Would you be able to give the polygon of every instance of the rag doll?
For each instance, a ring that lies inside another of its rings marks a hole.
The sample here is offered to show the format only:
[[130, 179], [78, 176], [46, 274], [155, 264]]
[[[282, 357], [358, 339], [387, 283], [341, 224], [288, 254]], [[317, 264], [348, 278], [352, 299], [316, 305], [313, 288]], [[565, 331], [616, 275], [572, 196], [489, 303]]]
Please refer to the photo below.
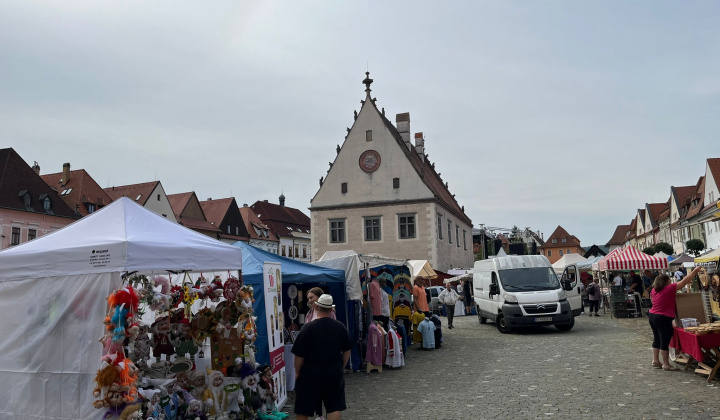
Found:
[[192, 371], [189, 375], [189, 382], [191, 390], [191, 394], [198, 400], [202, 400], [204, 394], [207, 387], [207, 381], [204, 370], [197, 369], [199, 370]]
[[153, 353], [156, 363], [159, 363], [161, 359], [161, 355], [165, 355], [165, 361], [169, 362], [171, 357], [175, 352], [170, 340], [170, 334], [171, 326], [169, 317], [164, 316], [157, 319], [152, 325], [153, 339], [152, 337]]
[[289, 415], [277, 411], [276, 405], [277, 395], [277, 388], [272, 377], [272, 367], [268, 365], [264, 365], [259, 368], [260, 376], [259, 386], [260, 396], [263, 403], [259, 411], [259, 416], [261, 419], [272, 420], [278, 420], [286, 418]]
[[217, 416], [224, 412], [227, 404], [226, 397], [224, 390], [224, 375], [219, 371], [208, 371], [208, 380], [209, 384], [203, 395], [204, 402], [209, 416]]
[[201, 420], [209, 420], [204, 410], [204, 405], [202, 401], [198, 399], [193, 399], [189, 404], [188, 409], [186, 413], [186, 418], [194, 420], [200, 419]]
[[259, 380], [259, 373], [248, 364], [244, 363], [241, 369], [240, 375], [241, 379], [241, 386], [243, 390], [244, 404], [253, 410], [256, 411], [262, 407], [263, 403], [260, 397], [258, 384]]

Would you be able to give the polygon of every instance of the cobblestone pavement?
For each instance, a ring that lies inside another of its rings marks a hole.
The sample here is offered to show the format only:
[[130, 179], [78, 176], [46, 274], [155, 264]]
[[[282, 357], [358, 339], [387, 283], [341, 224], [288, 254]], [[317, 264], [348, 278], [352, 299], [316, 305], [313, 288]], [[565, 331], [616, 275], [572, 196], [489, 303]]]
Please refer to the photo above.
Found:
[[417, 344], [407, 351], [405, 368], [367, 374], [363, 372], [345, 374], [348, 410], [343, 413], [343, 419], [478, 419], [483, 418], [510, 419], [565, 418], [651, 419], [677, 418], [688, 419], [720, 419], [720, 382], [708, 385], [705, 378], [690, 372], [668, 372], [651, 368], [651, 335], [646, 317], [638, 319], [612, 319], [608, 316], [590, 317], [584, 315], [577, 318], [574, 330], [563, 333], [552, 327], [525, 330], [507, 335], [500, 334], [492, 322], [481, 326], [476, 317], [458, 317], [452, 330], [443, 329], [445, 340], [442, 348], [428, 352], [415, 349]]

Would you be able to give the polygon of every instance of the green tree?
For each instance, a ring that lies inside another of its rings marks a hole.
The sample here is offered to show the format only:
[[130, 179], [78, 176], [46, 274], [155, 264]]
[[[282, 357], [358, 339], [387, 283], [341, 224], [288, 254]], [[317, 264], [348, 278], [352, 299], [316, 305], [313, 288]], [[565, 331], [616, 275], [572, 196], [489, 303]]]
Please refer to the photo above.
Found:
[[647, 254], [649, 255], [653, 255], [657, 252], [655, 252], [655, 248], [652, 246], [650, 246], [643, 249], [642, 252]]
[[691, 239], [686, 242], [686, 249], [695, 256], [698, 256], [700, 253], [705, 247], [705, 246], [702, 240], [698, 239]]
[[668, 255], [673, 255], [674, 251], [673, 247], [669, 244], [665, 242], [660, 242], [656, 244], [655, 244], [654, 248], [656, 252], [662, 252]]

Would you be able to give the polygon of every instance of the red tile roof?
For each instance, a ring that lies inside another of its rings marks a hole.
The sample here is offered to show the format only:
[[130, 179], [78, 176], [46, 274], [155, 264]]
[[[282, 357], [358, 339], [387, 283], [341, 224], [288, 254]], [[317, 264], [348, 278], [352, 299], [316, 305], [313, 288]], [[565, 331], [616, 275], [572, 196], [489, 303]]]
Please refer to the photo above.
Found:
[[230, 198], [214, 199], [200, 202], [202, 209], [205, 214], [207, 220], [216, 226], [220, 226], [235, 198]]
[[103, 189], [113, 200], [115, 200], [121, 197], [127, 197], [135, 201], [143, 207], [152, 193], [159, 183], [159, 181], [150, 182], [121, 186], [115, 186]]
[[195, 230], [202, 230], [208, 232], [220, 232], [220, 229], [211, 223], [204, 219], [204, 214], [202, 219], [183, 216], [183, 214], [190, 200], [194, 197], [197, 199], [194, 192], [190, 192], [168, 195], [167, 196], [168, 200], [172, 208], [178, 223], [188, 228]]
[[258, 235], [254, 227], [267, 230], [269, 234], [272, 234], [271, 230], [269, 226], [265, 224], [258, 218], [253, 209], [248, 206], [238, 208], [241, 214], [247, 230], [251, 239], [271, 240], [276, 241], [277, 239], [274, 235], [265, 237], [267, 236]]
[[172, 208], [176, 218], [184, 211], [189, 201], [193, 196], [195, 192], [190, 192], [167, 195], [168, 200]]
[[190, 229], [195, 230], [202, 230], [210, 232], [221, 232], [219, 228], [218, 228], [208, 221], [190, 218], [184, 217], [186, 218], [178, 218], [178, 223]]
[[[580, 242], [578, 238], [573, 235], [570, 235], [562, 226], [558, 226], [545, 243], [545, 248], [562, 247], [573, 246], [580, 247]], [[553, 239], [557, 239], [557, 243], [553, 243]], [[563, 237], [567, 242], [562, 242]]]
[[[50, 187], [12, 148], [0, 149], [0, 207], [13, 210], [26, 211], [41, 214], [45, 214], [74, 219], [79, 219], [79, 215], [57, 196], [57, 192]], [[47, 195], [51, 201], [51, 211], [45, 211], [42, 201]], [[24, 194], [30, 194], [30, 207], [26, 208], [24, 202]]]
[[715, 184], [720, 188], [720, 158], [710, 158], [706, 160], [714, 181], [715, 179]]
[[250, 207], [261, 221], [270, 227], [271, 231], [281, 237], [287, 237], [291, 236], [291, 232], [299, 232], [305, 234], [310, 234], [310, 218], [297, 209], [272, 203], [266, 200], [254, 202]]
[[614, 233], [611, 238], [607, 243], [606, 246], [615, 245], [623, 245], [626, 240], [626, 235], [631, 226], [629, 225], [618, 225]]
[[97, 210], [113, 201], [109, 196], [84, 169], [69, 171], [68, 179], [63, 186], [63, 172], [41, 175], [41, 177], [50, 187], [54, 188], [61, 199], [72, 209], [77, 209], [82, 216], [86, 216], [91, 213], [88, 210], [87, 204], [94, 204]]
[[661, 214], [668, 208], [668, 202], [663, 203], [651, 203], [647, 204], [647, 208], [650, 212], [650, 216], [655, 223], [657, 223]]
[[[693, 197], [687, 213], [685, 217], [688, 219], [693, 217], [700, 213], [700, 212], [704, 206], [705, 179], [703, 175], [699, 180], [697, 188]], [[692, 202], [694, 202], [697, 201], [697, 205], [693, 205]]]

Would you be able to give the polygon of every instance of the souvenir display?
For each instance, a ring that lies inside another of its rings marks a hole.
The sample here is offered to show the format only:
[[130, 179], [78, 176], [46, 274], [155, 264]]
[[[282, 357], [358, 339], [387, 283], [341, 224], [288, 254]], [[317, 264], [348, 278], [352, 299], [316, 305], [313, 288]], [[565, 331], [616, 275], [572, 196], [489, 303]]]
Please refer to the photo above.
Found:
[[[202, 275], [193, 283], [188, 273], [183, 273], [178, 285], [170, 276], [124, 276], [124, 287], [108, 295], [108, 311], [104, 320], [105, 334], [99, 340], [103, 347], [101, 366], [95, 378], [94, 407], [105, 410], [102, 419], [152, 419], [183, 420], [281, 418], [287, 415], [270, 410], [258, 387], [259, 374], [256, 370], [254, 342], [257, 334], [252, 287], [242, 285], [241, 280], [229, 274], [224, 282], [219, 275], [209, 281]], [[209, 337], [212, 368], [197, 368], [197, 358], [203, 358], [202, 349]], [[141, 323], [140, 318], [154, 313], [151, 325]], [[278, 329], [281, 321], [276, 320]]]

